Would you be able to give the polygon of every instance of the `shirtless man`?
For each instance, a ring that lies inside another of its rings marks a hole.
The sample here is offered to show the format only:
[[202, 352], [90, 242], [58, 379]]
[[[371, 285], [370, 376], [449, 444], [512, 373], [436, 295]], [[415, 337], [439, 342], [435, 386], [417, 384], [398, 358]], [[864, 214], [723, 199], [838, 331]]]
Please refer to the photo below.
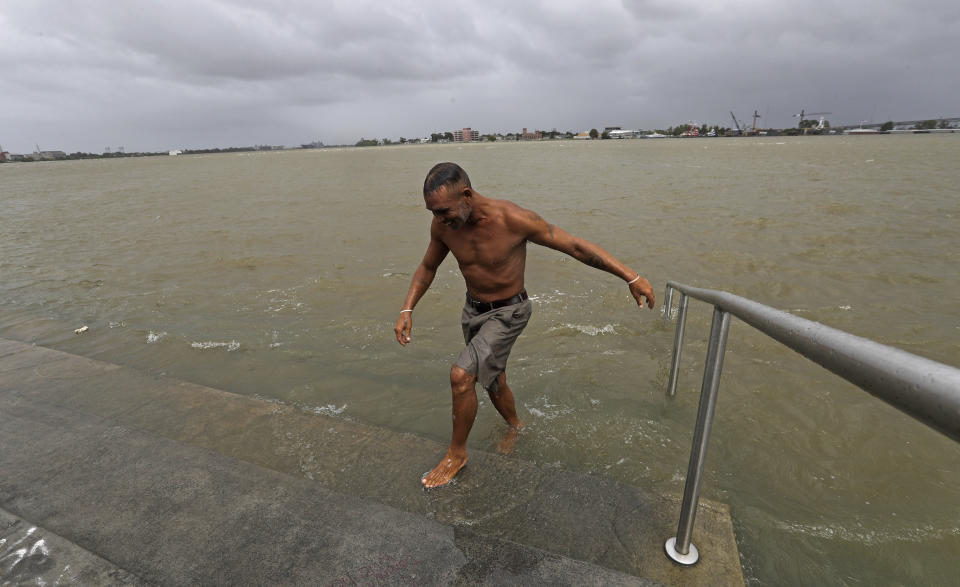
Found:
[[506, 381], [505, 368], [510, 349], [529, 319], [532, 307], [524, 288], [526, 245], [528, 241], [560, 251], [586, 264], [617, 276], [627, 283], [631, 294], [642, 309], [645, 297], [648, 308], [654, 308], [654, 294], [649, 282], [600, 247], [548, 223], [533, 211], [524, 209], [511, 202], [484, 197], [473, 189], [465, 171], [454, 163], [439, 163], [430, 170], [423, 185], [426, 209], [433, 213], [428, 250], [416, 270], [395, 326], [396, 339], [403, 347], [411, 341], [412, 310], [432, 283], [438, 267], [450, 251], [457, 260], [468, 290], [461, 321], [467, 345], [460, 353], [450, 371], [453, 411], [453, 432], [448, 450], [442, 461], [420, 480], [425, 487], [431, 488], [447, 484], [467, 463], [466, 442], [479, 406], [474, 385], [479, 381], [486, 390], [493, 404], [515, 434], [521, 423], [516, 414], [513, 395]]

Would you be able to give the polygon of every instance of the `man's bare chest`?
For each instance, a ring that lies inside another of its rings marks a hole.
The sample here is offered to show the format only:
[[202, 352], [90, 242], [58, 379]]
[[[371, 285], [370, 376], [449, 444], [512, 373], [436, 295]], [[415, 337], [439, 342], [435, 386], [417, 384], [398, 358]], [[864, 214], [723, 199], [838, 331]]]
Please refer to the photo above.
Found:
[[443, 240], [461, 266], [470, 265], [477, 265], [485, 267], [494, 267], [507, 264], [524, 255], [525, 251], [525, 239], [507, 231], [473, 231], [468, 233], [461, 231], [457, 234], [452, 234]]

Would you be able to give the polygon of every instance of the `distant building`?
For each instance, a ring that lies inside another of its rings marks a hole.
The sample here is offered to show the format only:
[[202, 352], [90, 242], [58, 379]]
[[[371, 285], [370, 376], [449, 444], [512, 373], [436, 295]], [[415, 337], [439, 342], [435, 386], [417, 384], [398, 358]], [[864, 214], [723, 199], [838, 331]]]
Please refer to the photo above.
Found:
[[7, 156], [8, 158], [9, 153], [5, 151], [0, 151], [0, 162], [4, 162], [7, 161]]
[[542, 140], [542, 132], [538, 130], [532, 133], [528, 132], [527, 128], [523, 128], [522, 140]]
[[67, 158], [67, 154], [62, 151], [40, 151], [34, 153], [34, 158], [37, 160], [58, 160]]
[[169, 152], [169, 156], [175, 156], [180, 155], [182, 154], [182, 150], [176, 149], [174, 150], [170, 150]]
[[573, 138], [576, 140], [587, 140], [591, 139], [589, 133], [585, 132], [581, 132], [576, 134]]
[[454, 139], [455, 142], [466, 142], [479, 141], [479, 131], [467, 127], [460, 130], [453, 131]]
[[605, 130], [611, 139], [630, 139], [635, 138], [640, 135], [640, 131], [630, 130], [622, 130], [618, 128], [617, 129]]

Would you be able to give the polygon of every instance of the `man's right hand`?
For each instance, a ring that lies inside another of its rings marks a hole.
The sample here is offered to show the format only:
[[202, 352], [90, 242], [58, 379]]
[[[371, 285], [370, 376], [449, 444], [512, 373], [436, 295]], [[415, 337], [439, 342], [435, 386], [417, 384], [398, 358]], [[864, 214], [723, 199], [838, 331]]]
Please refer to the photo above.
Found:
[[412, 328], [412, 312], [401, 312], [397, 320], [394, 330], [398, 343], [404, 346], [411, 341], [410, 333]]

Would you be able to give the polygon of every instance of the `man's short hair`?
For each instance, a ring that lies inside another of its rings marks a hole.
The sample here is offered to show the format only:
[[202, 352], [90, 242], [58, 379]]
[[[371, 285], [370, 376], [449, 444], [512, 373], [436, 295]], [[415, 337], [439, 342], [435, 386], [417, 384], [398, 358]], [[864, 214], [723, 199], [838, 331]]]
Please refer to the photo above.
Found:
[[448, 186], [448, 188], [463, 187], [472, 188], [468, 175], [459, 165], [451, 162], [443, 162], [435, 165], [428, 173], [425, 180], [423, 189], [424, 197], [428, 196], [436, 191], [441, 187]]

